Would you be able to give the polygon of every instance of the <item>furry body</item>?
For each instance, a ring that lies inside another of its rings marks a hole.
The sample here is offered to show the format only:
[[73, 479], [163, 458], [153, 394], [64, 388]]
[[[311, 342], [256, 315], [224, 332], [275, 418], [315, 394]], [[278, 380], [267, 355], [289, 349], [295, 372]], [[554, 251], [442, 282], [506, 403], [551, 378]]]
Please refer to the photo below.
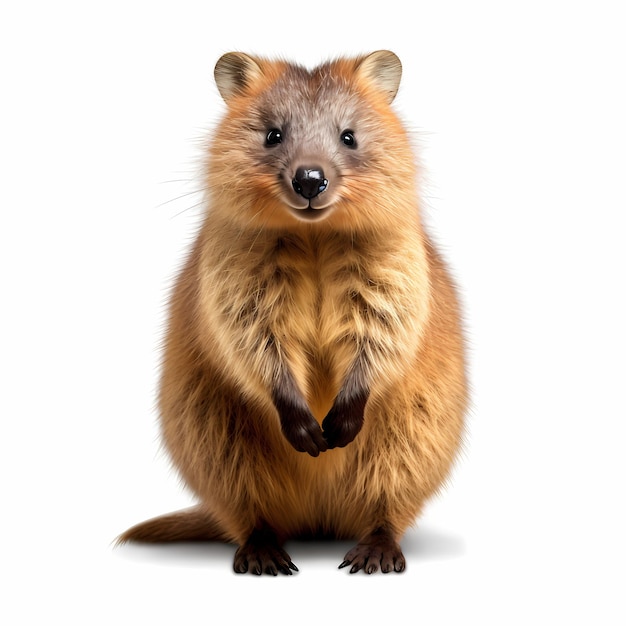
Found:
[[[160, 401], [163, 437], [173, 462], [200, 501], [198, 508], [143, 523], [123, 534], [121, 540], [219, 539], [238, 543], [235, 571], [288, 573], [295, 568], [281, 546], [286, 538], [318, 535], [359, 540], [342, 564], [367, 571], [405, 569], [399, 539], [446, 477], [460, 443], [466, 399], [462, 334], [455, 292], [445, 268], [424, 231], [420, 218], [414, 161], [407, 135], [390, 106], [400, 79], [400, 63], [392, 53], [381, 51], [365, 57], [335, 60], [312, 71], [283, 62], [263, 60], [236, 53], [225, 55], [216, 66], [216, 82], [229, 107], [209, 149], [207, 172], [209, 210], [173, 293], [163, 361]], [[324, 180], [309, 193], [306, 189], [310, 172]], [[302, 190], [297, 172], [306, 172]]]

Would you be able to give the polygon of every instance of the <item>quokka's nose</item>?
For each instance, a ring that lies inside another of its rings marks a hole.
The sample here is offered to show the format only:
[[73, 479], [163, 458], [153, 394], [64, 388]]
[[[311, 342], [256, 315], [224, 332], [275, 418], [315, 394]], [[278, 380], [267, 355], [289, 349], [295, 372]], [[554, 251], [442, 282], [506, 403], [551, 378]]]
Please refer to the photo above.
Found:
[[328, 180], [324, 178], [324, 173], [321, 167], [313, 166], [308, 167], [298, 167], [292, 182], [293, 187], [297, 194], [301, 195], [307, 199], [311, 199], [317, 196], [327, 188], [328, 184]]

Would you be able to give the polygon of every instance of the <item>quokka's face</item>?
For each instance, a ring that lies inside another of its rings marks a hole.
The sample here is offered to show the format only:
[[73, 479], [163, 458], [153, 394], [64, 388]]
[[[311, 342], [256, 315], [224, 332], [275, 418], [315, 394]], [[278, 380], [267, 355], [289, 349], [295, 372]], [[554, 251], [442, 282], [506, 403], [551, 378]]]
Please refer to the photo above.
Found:
[[365, 124], [359, 109], [357, 97], [349, 92], [347, 86], [330, 80], [314, 80], [304, 72], [292, 72], [272, 86], [260, 99], [255, 117], [255, 136], [252, 140], [254, 148], [248, 150], [254, 162], [254, 167], [262, 177], [259, 191], [272, 197], [283, 212], [287, 211], [298, 220], [313, 222], [327, 218], [346, 192], [350, 184], [369, 157], [364, 129]]
[[213, 138], [209, 184], [218, 203], [221, 195], [238, 214], [237, 218], [252, 224], [281, 227], [291, 223], [309, 223], [353, 221], [364, 218], [354, 214], [387, 184], [393, 165], [389, 158], [398, 142], [404, 146], [405, 138], [398, 125], [381, 116], [381, 106], [388, 107], [383, 98], [373, 98], [358, 85], [354, 68], [350, 72], [331, 63], [312, 71], [293, 65], [270, 65], [276, 76], [269, 79], [262, 77], [226, 100], [229, 105], [228, 113]]

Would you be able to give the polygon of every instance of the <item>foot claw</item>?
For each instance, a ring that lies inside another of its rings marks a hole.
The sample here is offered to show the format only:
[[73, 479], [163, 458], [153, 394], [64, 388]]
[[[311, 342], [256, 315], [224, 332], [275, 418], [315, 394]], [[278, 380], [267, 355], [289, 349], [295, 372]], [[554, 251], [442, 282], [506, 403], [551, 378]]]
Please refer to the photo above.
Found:
[[383, 573], [388, 573], [392, 571], [401, 572], [405, 570], [405, 560], [399, 545], [389, 531], [379, 529], [358, 544], [346, 554], [343, 562], [339, 565], [340, 569], [351, 565], [350, 573], [355, 573], [361, 570], [368, 574], [376, 573], [379, 569]]
[[265, 574], [275, 576], [280, 572], [286, 575], [291, 575], [292, 571], [299, 571], [288, 555], [279, 544], [273, 532], [267, 528], [253, 531], [246, 543], [239, 547], [235, 555], [234, 566], [234, 572], [242, 574], [248, 572], [255, 575]]

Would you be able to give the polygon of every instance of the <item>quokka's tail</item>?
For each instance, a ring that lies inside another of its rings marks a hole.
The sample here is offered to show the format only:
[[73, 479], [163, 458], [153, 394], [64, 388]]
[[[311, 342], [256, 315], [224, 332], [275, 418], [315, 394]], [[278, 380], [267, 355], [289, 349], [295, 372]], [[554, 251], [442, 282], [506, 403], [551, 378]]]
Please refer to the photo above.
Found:
[[116, 545], [122, 544], [131, 541], [150, 543], [160, 543], [182, 541], [228, 541], [227, 537], [212, 518], [199, 507], [194, 507], [167, 514], [147, 520], [128, 529], [117, 538]]

